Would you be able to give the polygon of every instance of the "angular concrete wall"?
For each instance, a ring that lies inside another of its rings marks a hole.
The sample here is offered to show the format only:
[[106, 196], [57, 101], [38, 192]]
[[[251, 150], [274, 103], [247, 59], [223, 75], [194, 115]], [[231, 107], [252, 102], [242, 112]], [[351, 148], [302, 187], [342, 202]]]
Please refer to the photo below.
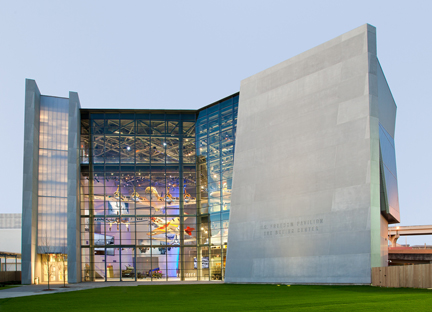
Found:
[[68, 143], [68, 173], [67, 206], [67, 229], [68, 261], [68, 283], [76, 283], [81, 281], [81, 269], [80, 234], [80, 213], [79, 192], [80, 170], [79, 154], [80, 146], [80, 104], [78, 94], [75, 92], [69, 92], [69, 120]]
[[368, 284], [371, 280], [371, 267], [381, 265], [381, 227], [379, 177], [379, 147], [377, 85], [376, 35], [374, 26], [365, 25], [244, 80], [241, 84], [228, 248], [225, 281], [230, 282], [332, 283], [353, 283]]
[[24, 149], [23, 172], [22, 231], [22, 284], [31, 284], [34, 277], [34, 269], [36, 261], [37, 215], [38, 193], [38, 168], [39, 156], [38, 152], [39, 142], [39, 117], [40, 99], [41, 95], [36, 83], [34, 80], [26, 79], [25, 90], [25, 108]]
[[381, 236], [381, 216], [380, 193], [380, 147], [379, 124], [379, 109], [378, 86], [378, 62], [376, 48], [376, 32], [374, 27], [370, 26], [367, 33], [368, 53], [369, 64], [368, 69], [368, 87], [367, 92], [369, 96], [369, 129], [370, 151], [369, 167], [370, 197], [370, 225], [371, 247], [370, 246], [371, 267], [378, 267], [382, 265], [383, 261], [383, 256], [381, 250], [382, 243]]
[[69, 99], [42, 96], [34, 80], [26, 79], [25, 113], [24, 161], [23, 192], [22, 235], [22, 284], [33, 284], [35, 276], [41, 278], [40, 256], [37, 255], [38, 186], [39, 142], [40, 114], [41, 100], [48, 99], [58, 101], [65, 101], [68, 106], [68, 130], [67, 195], [67, 229], [68, 279], [69, 283], [81, 282], [80, 247], [80, 222], [79, 199], [79, 175], [80, 171], [79, 156], [80, 126], [80, 105], [78, 94], [70, 91]]

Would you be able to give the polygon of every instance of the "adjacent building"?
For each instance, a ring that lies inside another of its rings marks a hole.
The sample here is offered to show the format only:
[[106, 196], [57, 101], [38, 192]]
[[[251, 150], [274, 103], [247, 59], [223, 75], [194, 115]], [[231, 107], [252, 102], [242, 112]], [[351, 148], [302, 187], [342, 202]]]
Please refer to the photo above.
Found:
[[[0, 216], [0, 272], [9, 271], [21, 271], [21, 213], [1, 213]], [[1, 280], [2, 282], [5, 280]]]
[[394, 141], [396, 106], [377, 58], [375, 27], [365, 25], [242, 81], [240, 92], [197, 110], [82, 109], [77, 93], [70, 92], [68, 99], [41, 94], [34, 80], [26, 80], [22, 232], [22, 279], [25, 284], [33, 283], [35, 278], [73, 283], [84, 281], [136, 281], [223, 280], [227, 282], [330, 283], [370, 283], [370, 267], [387, 265], [387, 225], [399, 222], [399, 212]]

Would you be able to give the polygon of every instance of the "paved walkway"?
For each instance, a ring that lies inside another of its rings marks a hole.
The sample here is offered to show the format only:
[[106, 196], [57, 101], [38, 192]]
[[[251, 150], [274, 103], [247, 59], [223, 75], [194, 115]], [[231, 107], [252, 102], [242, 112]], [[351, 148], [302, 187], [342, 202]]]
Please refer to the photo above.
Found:
[[130, 287], [142, 285], [165, 285], [204, 284], [208, 284], [223, 283], [220, 281], [187, 281], [153, 282], [147, 281], [149, 282], [88, 282], [66, 285], [70, 288], [61, 288], [62, 284], [51, 284], [50, 287], [55, 290], [51, 291], [44, 291], [44, 289], [47, 289], [47, 285], [25, 285], [2, 290], [0, 290], [0, 299], [28, 296], [35, 295], [40, 295], [56, 293], [60, 293], [81, 290], [105, 287], [120, 286], [126, 287]]

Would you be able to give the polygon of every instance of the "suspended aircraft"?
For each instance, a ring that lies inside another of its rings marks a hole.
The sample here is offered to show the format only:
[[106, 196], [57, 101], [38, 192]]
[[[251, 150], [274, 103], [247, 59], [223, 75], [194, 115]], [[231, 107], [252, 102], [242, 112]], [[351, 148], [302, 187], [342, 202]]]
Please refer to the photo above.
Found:
[[119, 187], [121, 186], [118, 186], [116, 191], [115, 191], [113, 195], [115, 199], [122, 201], [126, 200], [126, 197], [120, 194]]
[[[156, 217], [151, 217], [150, 220], [159, 227], [153, 230], [149, 233], [146, 234], [149, 235], [153, 235], [169, 233], [178, 232], [181, 230], [179, 229], [180, 223], [180, 217], [176, 217], [168, 221], [162, 218]], [[196, 229], [188, 226], [184, 230], [184, 232], [190, 236], [192, 235], [192, 231]], [[188, 219], [184, 216], [184, 220]]]

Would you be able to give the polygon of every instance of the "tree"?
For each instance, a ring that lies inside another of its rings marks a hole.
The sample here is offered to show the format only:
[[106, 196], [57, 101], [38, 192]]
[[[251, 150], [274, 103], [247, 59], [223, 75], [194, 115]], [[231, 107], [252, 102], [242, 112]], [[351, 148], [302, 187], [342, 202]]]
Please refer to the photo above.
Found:
[[42, 263], [46, 266], [48, 278], [48, 289], [46, 290], [51, 290], [50, 287], [50, 281], [52, 273], [52, 271], [56, 263], [56, 262], [51, 261], [51, 255], [55, 253], [55, 248], [53, 244], [52, 243], [52, 239], [48, 237], [47, 231], [45, 231], [44, 236], [39, 238], [38, 241], [38, 245], [39, 253], [42, 254]]
[[68, 288], [68, 286], [66, 286], [66, 282], [67, 266], [67, 246], [64, 246], [61, 248], [62, 252], [62, 256], [61, 258], [62, 262], [61, 267], [63, 274], [63, 279], [64, 283], [63, 288]]

